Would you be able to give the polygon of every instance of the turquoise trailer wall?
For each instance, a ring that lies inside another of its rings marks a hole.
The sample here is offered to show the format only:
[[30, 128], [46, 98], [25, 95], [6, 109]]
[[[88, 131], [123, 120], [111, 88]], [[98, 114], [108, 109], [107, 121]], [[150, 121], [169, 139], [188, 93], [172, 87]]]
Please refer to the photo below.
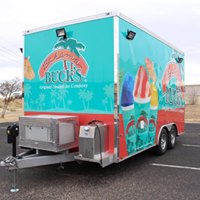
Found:
[[[114, 19], [112, 17], [74, 24], [33, 33], [25, 35], [24, 82], [24, 110], [26, 115], [39, 114], [43, 113], [52, 114], [73, 114], [80, 117], [80, 125], [85, 124], [94, 119], [100, 120], [113, 126], [109, 129], [109, 151], [114, 153], [114, 56], [114, 38]], [[126, 157], [148, 148], [156, 144], [160, 128], [164, 125], [170, 123], [175, 123], [179, 134], [184, 131], [184, 62], [178, 63], [178, 58], [184, 58], [184, 55], [137, 27], [119, 17], [119, 78], [118, 88], [119, 106], [119, 158], [122, 159]], [[64, 28], [67, 34], [67, 38], [58, 38], [55, 31], [60, 28]], [[126, 40], [127, 30], [135, 31], [136, 35], [134, 40]]]
[[[122, 158], [135, 153], [151, 146], [155, 144], [157, 131], [155, 127], [160, 127], [162, 123], [171, 123], [173, 120], [184, 124], [184, 118], [181, 122], [177, 113], [184, 117], [184, 60], [181, 64], [176, 61], [178, 57], [183, 58], [184, 56], [174, 49], [135, 26], [120, 18], [119, 19], [119, 85], [120, 107], [119, 112], [122, 117], [121, 126], [123, 123], [123, 133], [121, 133], [120, 142], [120, 157]], [[136, 34], [134, 40], [126, 40], [127, 30], [134, 31]]]
[[[25, 91], [24, 104], [24, 108], [25, 112], [49, 112], [84, 113], [109, 114], [113, 114], [114, 110], [114, 58], [113, 17], [102, 19], [79, 23], [42, 31], [25, 35], [25, 39], [24, 82]], [[64, 28], [67, 34], [67, 39], [58, 38], [56, 35], [56, 29], [60, 28]]]

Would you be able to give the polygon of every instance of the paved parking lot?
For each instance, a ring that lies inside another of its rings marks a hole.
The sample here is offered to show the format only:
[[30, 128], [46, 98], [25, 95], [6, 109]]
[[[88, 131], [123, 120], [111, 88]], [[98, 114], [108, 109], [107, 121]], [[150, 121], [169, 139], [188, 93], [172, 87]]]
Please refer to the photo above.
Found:
[[[200, 199], [200, 124], [186, 124], [186, 131], [184, 136], [178, 138], [177, 146], [174, 150], [170, 150], [163, 156], [155, 156], [150, 150], [140, 154], [118, 164], [114, 164], [106, 168], [102, 169], [99, 165], [90, 163], [83, 165], [79, 165], [75, 162], [66, 164], [64, 171], [56, 171], [56, 165], [20, 170], [18, 173], [18, 185], [20, 192], [12, 195], [9, 191], [11, 182], [9, 172], [4, 168], [0, 168], [0, 199], [5, 200], [28, 200], [37, 200], [42, 199], [55, 200], [59, 199], [63, 200], [94, 199], [116, 199], [158, 200], [183, 200], [195, 200]], [[11, 153], [11, 146], [6, 143], [5, 128], [6, 124], [0, 124], [0, 158], [4, 158]]]

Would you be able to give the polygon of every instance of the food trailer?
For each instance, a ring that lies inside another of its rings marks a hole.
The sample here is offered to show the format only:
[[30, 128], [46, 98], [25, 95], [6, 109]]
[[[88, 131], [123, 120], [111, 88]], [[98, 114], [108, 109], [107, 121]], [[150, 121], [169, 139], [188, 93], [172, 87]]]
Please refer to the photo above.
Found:
[[19, 128], [15, 125], [14, 134], [11, 126], [7, 133], [13, 135], [19, 132], [19, 146], [28, 149], [23, 153], [9, 157], [0, 164], [16, 171], [16, 169], [74, 161], [82, 161], [99, 163], [103, 167], [120, 162], [145, 150], [154, 147], [158, 154], [164, 154], [166, 150], [174, 148], [177, 136], [181, 135], [184, 131], [184, 53], [172, 45], [129, 18], [118, 12], [111, 12], [98, 15], [70, 21], [26, 31], [24, 35], [24, 116], [19, 117]]

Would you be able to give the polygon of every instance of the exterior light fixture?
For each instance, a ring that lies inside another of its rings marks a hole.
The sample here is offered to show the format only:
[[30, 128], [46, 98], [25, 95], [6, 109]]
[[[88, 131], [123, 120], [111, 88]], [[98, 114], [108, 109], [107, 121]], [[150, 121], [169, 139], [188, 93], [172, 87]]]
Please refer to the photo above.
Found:
[[136, 33], [130, 30], [127, 30], [127, 34], [126, 38], [129, 40], [133, 40], [136, 34]]
[[184, 59], [179, 57], [175, 59], [177, 63], [182, 63], [183, 60]]
[[67, 35], [64, 28], [60, 28], [62, 29], [57, 29], [56, 31], [57, 37], [61, 37], [65, 39], [67, 38]]

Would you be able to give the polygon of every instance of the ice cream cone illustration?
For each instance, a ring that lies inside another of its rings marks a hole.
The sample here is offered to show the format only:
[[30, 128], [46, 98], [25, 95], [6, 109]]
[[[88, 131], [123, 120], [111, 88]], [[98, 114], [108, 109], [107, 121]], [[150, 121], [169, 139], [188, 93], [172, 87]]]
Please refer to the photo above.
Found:
[[150, 103], [151, 94], [149, 80], [147, 73], [147, 72], [144, 67], [145, 66], [140, 66], [137, 73], [136, 78], [134, 92], [134, 96], [135, 104], [137, 107], [136, 111], [137, 119], [136, 127], [138, 139], [137, 142], [137, 149], [140, 150], [144, 148], [148, 145], [148, 122]]
[[32, 67], [30, 62], [29, 57], [25, 57], [24, 60], [24, 77], [30, 80], [34, 79], [35, 75], [35, 74]]
[[121, 107], [123, 116], [125, 135], [126, 133], [126, 138], [127, 150], [129, 154], [130, 154], [136, 150], [136, 138], [134, 122], [134, 100], [133, 95], [134, 81], [132, 76], [130, 73], [126, 73], [124, 79], [122, 87], [121, 102]]

